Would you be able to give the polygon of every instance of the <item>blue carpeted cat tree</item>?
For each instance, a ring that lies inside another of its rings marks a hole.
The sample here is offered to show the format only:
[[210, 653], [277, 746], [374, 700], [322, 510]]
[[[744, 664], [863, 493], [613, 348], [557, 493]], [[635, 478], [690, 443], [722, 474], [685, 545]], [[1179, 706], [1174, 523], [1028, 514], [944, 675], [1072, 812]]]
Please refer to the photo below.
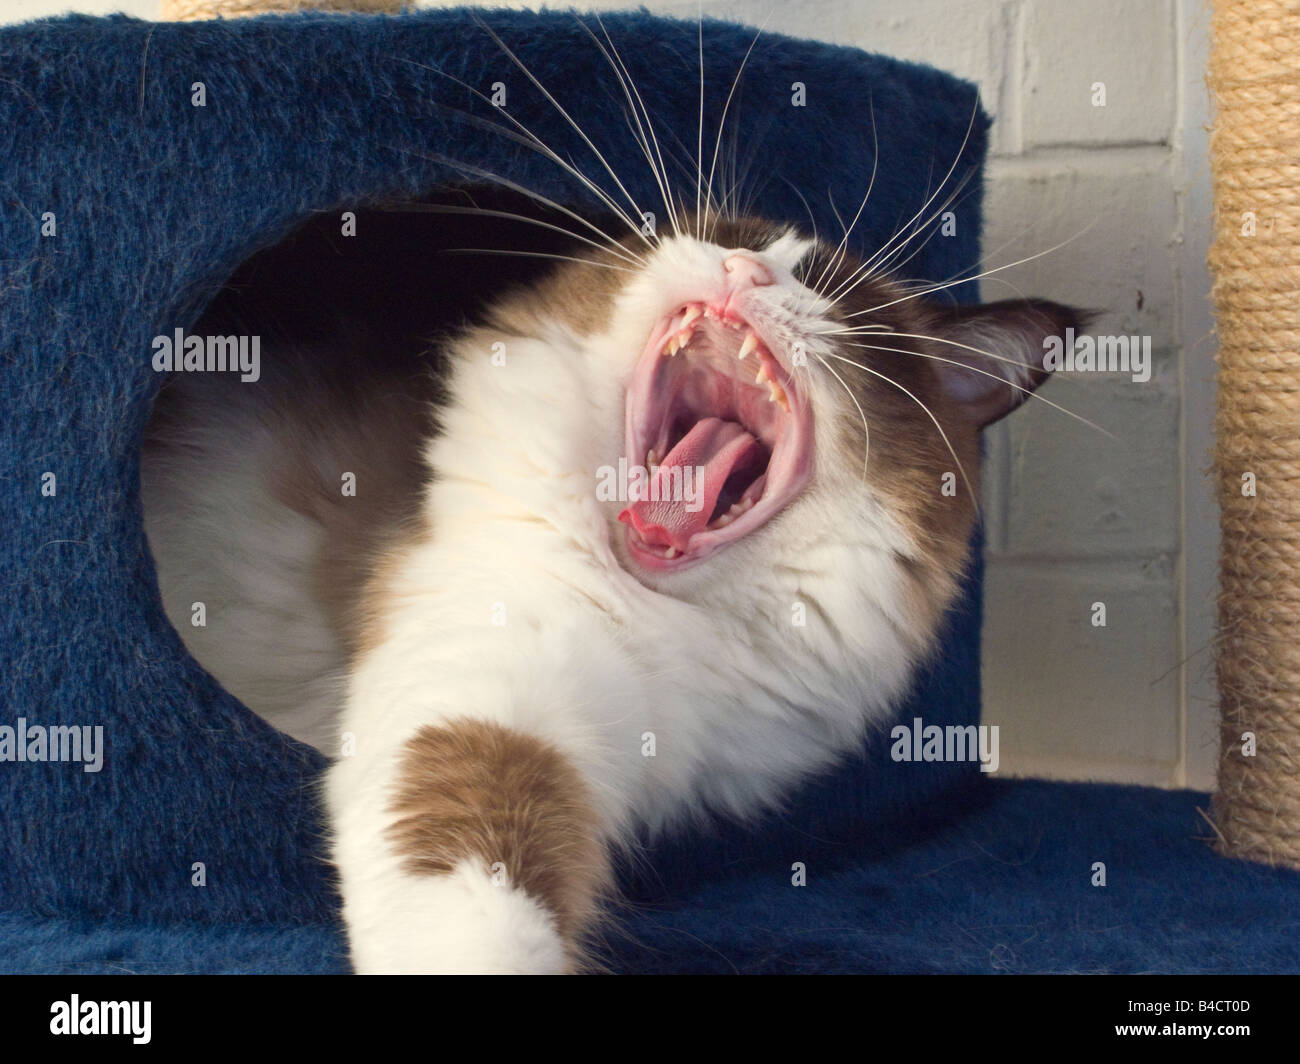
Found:
[[[0, 29], [0, 429], [5, 537], [0, 552], [0, 728], [102, 727], [102, 767], [33, 758], [0, 760], [0, 971], [330, 972], [347, 970], [316, 796], [324, 759], [258, 720], [194, 664], [164, 617], [139, 515], [140, 441], [160, 379], [150, 364], [150, 338], [190, 326], [236, 267], [316, 216], [423, 197], [487, 171], [560, 202], [590, 210], [593, 197], [543, 156], [489, 130], [493, 85], [505, 86], [509, 113], [608, 189], [612, 183], [585, 143], [501, 50], [496, 33], [575, 116], [638, 201], [655, 202], [652, 176], [628, 131], [624, 96], [607, 60], [574, 15], [489, 14], [447, 11], [394, 17], [312, 15], [179, 25], [73, 17]], [[896, 764], [881, 735], [849, 766], [803, 789], [784, 814], [745, 828], [724, 825], [656, 846], [644, 870], [624, 876], [633, 902], [607, 948], [612, 968], [624, 971], [1219, 971], [1300, 969], [1300, 951], [1287, 914], [1300, 902], [1300, 874], [1220, 859], [1203, 844], [1198, 795], [1112, 787], [991, 782], [971, 764]], [[836, 47], [765, 35], [755, 44], [727, 119], [728, 137], [750, 160], [751, 211], [840, 234], [838, 218], [857, 206], [879, 153], [876, 187], [851, 243], [870, 251], [917, 212], [949, 165], [977, 176], [987, 127], [970, 86], [933, 70]], [[607, 16], [603, 23], [676, 157], [692, 158], [699, 112], [697, 25], [634, 15]], [[903, 714], [938, 724], [978, 720], [979, 565], [939, 653]], [[956, 201], [957, 234], [927, 241], [907, 268], [918, 278], [955, 277], [978, 261], [979, 178]], [[709, 144], [753, 30], [704, 22], [705, 139]], [[1095, 862], [1107, 865], [1107, 886], [1093, 886]]]

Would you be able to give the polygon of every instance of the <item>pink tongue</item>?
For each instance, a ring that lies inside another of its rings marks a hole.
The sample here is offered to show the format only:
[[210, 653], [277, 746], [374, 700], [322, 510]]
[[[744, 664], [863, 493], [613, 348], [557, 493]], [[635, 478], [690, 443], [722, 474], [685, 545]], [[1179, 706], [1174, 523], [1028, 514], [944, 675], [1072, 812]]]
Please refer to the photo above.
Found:
[[[619, 515], [619, 520], [632, 525], [648, 544], [685, 551], [692, 536], [705, 529], [726, 481], [734, 469], [752, 456], [758, 446], [757, 440], [737, 422], [712, 417], [700, 420], [668, 454], [649, 483], [646, 498], [627, 507]], [[680, 475], [674, 476], [673, 469], [680, 469]]]

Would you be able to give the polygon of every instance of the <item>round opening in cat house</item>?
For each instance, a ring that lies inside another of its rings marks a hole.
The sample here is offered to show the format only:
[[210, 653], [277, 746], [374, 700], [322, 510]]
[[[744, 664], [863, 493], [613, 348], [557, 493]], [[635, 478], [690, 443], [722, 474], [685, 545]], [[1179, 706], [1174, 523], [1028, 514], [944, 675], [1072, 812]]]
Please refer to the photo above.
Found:
[[280, 729], [332, 755], [338, 753], [333, 727], [347, 665], [363, 639], [362, 588], [383, 557], [416, 524], [428, 474], [422, 451], [434, 429], [444, 381], [442, 339], [473, 321], [488, 303], [515, 287], [531, 285], [560, 256], [580, 256], [586, 246], [564, 231], [580, 228], [576, 219], [501, 190], [456, 188], [419, 203], [323, 212], [239, 266], [190, 328], [154, 338], [154, 368], [167, 374], [155, 402], [143, 450], [141, 482], [145, 527], [168, 617], [195, 659], [244, 704]]

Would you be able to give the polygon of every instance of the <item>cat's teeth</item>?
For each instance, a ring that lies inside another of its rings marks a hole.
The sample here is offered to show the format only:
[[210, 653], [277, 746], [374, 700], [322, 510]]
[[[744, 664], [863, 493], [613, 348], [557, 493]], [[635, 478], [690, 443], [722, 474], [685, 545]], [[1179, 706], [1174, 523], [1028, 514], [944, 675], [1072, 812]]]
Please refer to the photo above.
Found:
[[755, 384], [761, 384], [766, 381], [770, 381], [770, 376], [767, 367], [765, 363], [760, 362], [760, 365], [755, 378]]
[[705, 307], [703, 311], [703, 316], [708, 319], [713, 319], [717, 317], [716, 312], [710, 307]]
[[675, 558], [679, 553], [676, 548], [669, 546], [665, 551], [664, 555], [665, 559], [671, 560]]
[[671, 357], [681, 350], [688, 346], [693, 338], [693, 329], [680, 330], [668, 339], [661, 350], [661, 354]]
[[759, 347], [759, 340], [751, 330], [746, 336], [738, 352], [738, 359], [743, 360], [751, 353]]
[[721, 528], [731, 523], [734, 519], [729, 510], [728, 512], [721, 515], [713, 521], [710, 527], [715, 528]]
[[769, 402], [779, 402], [786, 411], [790, 411], [787, 396], [778, 384], [774, 381], [768, 380], [769, 393]]
[[681, 328], [687, 328], [704, 314], [704, 310], [696, 303], [687, 307], [683, 317]]

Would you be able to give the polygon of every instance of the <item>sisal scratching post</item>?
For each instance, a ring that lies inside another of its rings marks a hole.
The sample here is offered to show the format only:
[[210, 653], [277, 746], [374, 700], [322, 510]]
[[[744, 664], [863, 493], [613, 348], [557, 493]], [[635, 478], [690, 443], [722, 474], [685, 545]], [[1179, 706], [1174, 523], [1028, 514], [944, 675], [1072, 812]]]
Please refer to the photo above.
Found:
[[1218, 111], [1210, 142], [1215, 204], [1214, 239], [1210, 254], [1219, 335], [1216, 467], [1222, 531], [1217, 670], [1221, 711], [1221, 757], [1213, 810], [1222, 853], [1258, 861], [1300, 867], [1300, 0], [1214, 0], [1209, 80]]
[[397, 13], [402, 10], [405, 0], [161, 0], [160, 19], [164, 21], [194, 21], [221, 18], [250, 17], [269, 14], [285, 14], [309, 10], [359, 13], [368, 14]]

